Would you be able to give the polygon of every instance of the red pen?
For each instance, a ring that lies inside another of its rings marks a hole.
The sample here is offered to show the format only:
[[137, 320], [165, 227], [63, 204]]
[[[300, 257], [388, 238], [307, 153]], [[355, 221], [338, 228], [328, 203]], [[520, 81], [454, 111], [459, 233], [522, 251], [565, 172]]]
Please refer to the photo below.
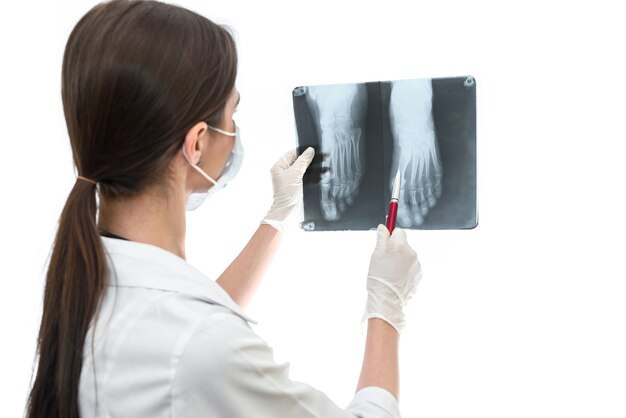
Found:
[[386, 220], [386, 226], [390, 233], [391, 234], [395, 228], [397, 213], [401, 179], [400, 175], [400, 171], [398, 169], [394, 182], [390, 204], [388, 214]]

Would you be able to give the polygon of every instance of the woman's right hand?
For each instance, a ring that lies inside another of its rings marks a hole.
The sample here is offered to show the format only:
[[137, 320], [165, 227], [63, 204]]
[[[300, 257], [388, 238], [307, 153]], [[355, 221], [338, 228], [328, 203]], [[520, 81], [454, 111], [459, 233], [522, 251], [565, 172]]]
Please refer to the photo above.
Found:
[[406, 323], [403, 308], [413, 295], [422, 276], [421, 266], [418, 260], [416, 252], [408, 244], [405, 229], [395, 228], [391, 235], [385, 225], [380, 224], [377, 229], [377, 240], [376, 247], [371, 257], [367, 281], [367, 287], [368, 295], [365, 312], [362, 318], [362, 323], [368, 319], [374, 317], [380, 318], [388, 322], [400, 333]]

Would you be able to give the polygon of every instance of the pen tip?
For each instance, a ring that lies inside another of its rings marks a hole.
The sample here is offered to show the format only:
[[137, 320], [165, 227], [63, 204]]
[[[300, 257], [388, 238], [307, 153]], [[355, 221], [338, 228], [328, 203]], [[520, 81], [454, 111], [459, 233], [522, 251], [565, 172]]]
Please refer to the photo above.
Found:
[[400, 190], [401, 186], [400, 182], [401, 182], [400, 170], [398, 168], [394, 181], [392, 193], [392, 198], [397, 199], [399, 198]]

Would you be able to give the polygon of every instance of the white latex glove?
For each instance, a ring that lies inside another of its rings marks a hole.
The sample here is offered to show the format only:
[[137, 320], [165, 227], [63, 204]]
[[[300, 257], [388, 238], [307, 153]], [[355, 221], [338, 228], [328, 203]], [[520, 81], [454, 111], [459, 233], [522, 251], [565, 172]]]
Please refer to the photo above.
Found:
[[313, 148], [309, 146], [296, 160], [297, 154], [295, 149], [290, 150], [279, 159], [270, 170], [274, 194], [273, 203], [270, 209], [261, 222], [263, 224], [268, 224], [274, 227], [281, 232], [285, 232], [290, 229], [291, 219], [294, 214], [298, 212], [299, 206], [302, 199], [302, 179], [305, 172], [314, 157], [315, 152]]
[[405, 230], [396, 227], [391, 235], [385, 225], [380, 224], [377, 229], [377, 242], [376, 247], [371, 257], [367, 281], [367, 288], [368, 296], [365, 311], [361, 323], [361, 333], [368, 318], [377, 317], [389, 322], [400, 334], [405, 325], [405, 319], [403, 308], [413, 295], [422, 276], [421, 266], [416, 253], [408, 244]]

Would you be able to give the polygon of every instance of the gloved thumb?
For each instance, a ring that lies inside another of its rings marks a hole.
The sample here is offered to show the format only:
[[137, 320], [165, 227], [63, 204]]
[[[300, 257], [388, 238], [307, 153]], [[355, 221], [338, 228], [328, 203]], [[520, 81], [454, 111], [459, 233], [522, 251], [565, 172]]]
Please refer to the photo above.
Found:
[[293, 164], [292, 167], [302, 174], [304, 173], [312, 161], [315, 155], [315, 151], [313, 147], [308, 147], [296, 160]]
[[381, 247], [385, 245], [389, 239], [390, 237], [389, 231], [385, 225], [381, 224], [379, 224], [377, 228], [377, 241], [376, 248]]

